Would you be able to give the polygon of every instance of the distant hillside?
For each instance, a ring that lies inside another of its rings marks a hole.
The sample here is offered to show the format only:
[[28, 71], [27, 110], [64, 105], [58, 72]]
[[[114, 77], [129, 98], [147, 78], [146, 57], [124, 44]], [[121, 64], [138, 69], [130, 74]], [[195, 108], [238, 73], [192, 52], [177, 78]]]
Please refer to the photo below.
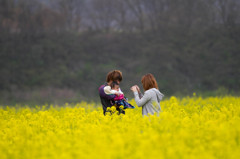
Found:
[[210, 30], [202, 34], [191, 35], [183, 37], [170, 35], [156, 35], [155, 33], [137, 34], [118, 34], [114, 33], [110, 34], [86, 33], [78, 35], [70, 34], [64, 34], [44, 35], [32, 37], [11, 36], [1, 41], [0, 46], [1, 57], [0, 62], [1, 67], [0, 74], [0, 89], [9, 91], [20, 90], [28, 90], [52, 87], [50, 88], [70, 89], [78, 92], [86, 97], [97, 96], [97, 87], [104, 82], [107, 73], [114, 69], [120, 69], [123, 73], [124, 79], [121, 85], [122, 89], [128, 93], [131, 85], [136, 84], [140, 85], [141, 76], [149, 72], [154, 74], [158, 81], [160, 88], [165, 94], [170, 95], [178, 92], [188, 94], [197, 90], [205, 91], [214, 90], [223, 87], [232, 90], [238, 91], [240, 84], [240, 75], [239, 70], [240, 66], [239, 57], [240, 46], [233, 40], [222, 36], [213, 30]]

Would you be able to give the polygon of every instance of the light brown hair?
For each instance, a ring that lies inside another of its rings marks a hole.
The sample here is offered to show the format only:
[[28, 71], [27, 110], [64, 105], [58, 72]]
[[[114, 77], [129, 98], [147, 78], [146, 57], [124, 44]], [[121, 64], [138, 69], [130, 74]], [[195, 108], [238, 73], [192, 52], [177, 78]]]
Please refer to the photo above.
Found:
[[147, 74], [143, 76], [141, 81], [144, 89], [145, 91], [151, 89], [151, 88], [155, 88], [158, 89], [158, 85], [156, 80], [154, 76], [153, 75], [149, 73], [150, 74]]
[[106, 80], [108, 82], [113, 81], [117, 81], [121, 82], [123, 77], [122, 76], [122, 72], [119, 70], [112, 70], [114, 71], [110, 71], [107, 75]]

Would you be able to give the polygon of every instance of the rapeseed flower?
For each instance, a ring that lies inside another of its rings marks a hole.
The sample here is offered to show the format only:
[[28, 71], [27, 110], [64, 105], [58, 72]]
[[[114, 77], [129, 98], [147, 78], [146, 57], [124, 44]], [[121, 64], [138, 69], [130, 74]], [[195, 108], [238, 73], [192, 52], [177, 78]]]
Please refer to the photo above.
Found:
[[67, 103], [62, 106], [36, 106], [35, 108], [25, 107], [0, 107], [0, 159], [17, 158], [36, 158], [102, 158], [106, 159], [115, 158], [197, 158], [221, 158], [234, 159], [240, 158], [240, 97], [226, 97], [220, 98], [216, 97], [212, 97], [204, 99], [193, 94], [193, 98], [188, 97], [180, 99], [175, 96], [161, 102], [162, 111], [159, 116], [142, 117], [141, 108], [137, 107], [134, 100], [128, 101], [135, 106], [135, 109], [125, 109], [126, 115], [117, 113], [116, 107], [108, 108], [106, 117], [103, 114], [102, 109], [100, 104], [83, 102], [73, 105]]

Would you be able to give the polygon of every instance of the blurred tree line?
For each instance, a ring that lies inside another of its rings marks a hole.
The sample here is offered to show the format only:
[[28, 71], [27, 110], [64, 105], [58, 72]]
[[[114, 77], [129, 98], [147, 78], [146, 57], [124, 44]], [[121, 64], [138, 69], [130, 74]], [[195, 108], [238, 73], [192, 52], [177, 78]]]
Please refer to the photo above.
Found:
[[[104, 82], [106, 74], [112, 69], [121, 69], [124, 75], [124, 79], [121, 88], [130, 95], [129, 87], [134, 84], [140, 84], [141, 76], [149, 72], [155, 75], [159, 83], [160, 88], [165, 94], [170, 95], [178, 93], [183, 94], [188, 94], [194, 91], [209, 91], [218, 89], [220, 91], [239, 91], [240, 85], [240, 0], [235, 0], [104, 0], [0, 0], [0, 99], [8, 100], [13, 96], [17, 98], [32, 98], [32, 93], [36, 96], [51, 96], [85, 98], [97, 98], [97, 87]], [[33, 91], [38, 90], [43, 93], [37, 93]]]

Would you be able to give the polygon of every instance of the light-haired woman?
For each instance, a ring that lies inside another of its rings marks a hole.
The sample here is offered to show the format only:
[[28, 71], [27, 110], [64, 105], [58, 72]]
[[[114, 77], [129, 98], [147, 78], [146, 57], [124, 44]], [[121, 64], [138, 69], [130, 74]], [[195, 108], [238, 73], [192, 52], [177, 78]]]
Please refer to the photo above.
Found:
[[160, 111], [161, 111], [160, 102], [162, 99], [164, 95], [158, 90], [158, 85], [155, 77], [151, 74], [150, 73], [143, 76], [141, 81], [145, 92], [144, 91], [144, 95], [142, 95], [138, 86], [136, 85], [131, 87], [132, 92], [133, 91], [136, 103], [139, 106], [137, 107], [142, 107], [142, 115], [152, 115], [154, 114], [159, 115]]

